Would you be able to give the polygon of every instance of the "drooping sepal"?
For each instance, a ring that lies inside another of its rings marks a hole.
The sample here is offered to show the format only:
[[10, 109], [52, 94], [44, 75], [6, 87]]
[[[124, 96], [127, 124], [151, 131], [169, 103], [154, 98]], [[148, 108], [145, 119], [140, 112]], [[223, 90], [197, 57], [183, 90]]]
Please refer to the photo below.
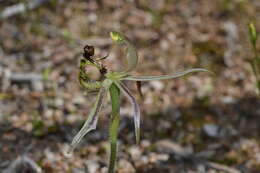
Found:
[[135, 131], [136, 143], [139, 143], [140, 139], [140, 109], [139, 105], [134, 97], [126, 86], [121, 82], [115, 82], [115, 83], [117, 86], [124, 94], [129, 100], [133, 107], [133, 113], [134, 119]]

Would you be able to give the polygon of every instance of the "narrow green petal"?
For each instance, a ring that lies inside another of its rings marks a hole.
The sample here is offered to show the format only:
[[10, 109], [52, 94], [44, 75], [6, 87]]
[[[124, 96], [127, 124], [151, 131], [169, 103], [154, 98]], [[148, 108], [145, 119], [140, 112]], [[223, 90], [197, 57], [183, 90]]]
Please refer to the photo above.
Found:
[[96, 102], [95, 102], [94, 106], [89, 114], [88, 118], [81, 129], [80, 130], [73, 139], [73, 140], [70, 145], [68, 152], [69, 153], [73, 152], [73, 151], [77, 146], [85, 135], [92, 130], [95, 130], [96, 128], [97, 123], [98, 119], [98, 114], [101, 109], [102, 104], [104, 99], [107, 92], [107, 89], [105, 88], [101, 88], [97, 96]]
[[115, 82], [115, 83], [117, 86], [125, 95], [129, 100], [133, 107], [134, 116], [135, 132], [136, 139], [136, 143], [139, 143], [140, 139], [140, 109], [139, 105], [134, 97], [131, 93], [129, 89], [121, 82]]
[[205, 69], [199, 68], [193, 68], [195, 69], [190, 69], [180, 72], [178, 72], [174, 74], [169, 75], [153, 76], [128, 76], [121, 79], [123, 80], [140, 81], [146, 81], [159, 80], [168, 79], [172, 79], [176, 78], [181, 77], [190, 73], [197, 72], [211, 72]]

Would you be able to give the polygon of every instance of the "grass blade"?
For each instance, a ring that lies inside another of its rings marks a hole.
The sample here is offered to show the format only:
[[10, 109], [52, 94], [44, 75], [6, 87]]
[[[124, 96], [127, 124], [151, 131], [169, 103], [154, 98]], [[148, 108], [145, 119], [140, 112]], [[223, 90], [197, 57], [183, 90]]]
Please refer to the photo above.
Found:
[[70, 145], [68, 152], [69, 153], [73, 152], [74, 148], [75, 149], [82, 139], [89, 131], [97, 129], [96, 128], [96, 127], [98, 119], [98, 114], [101, 108], [102, 104], [103, 101], [107, 92], [107, 89], [105, 88], [101, 88], [97, 96], [97, 98], [93, 108], [92, 109], [89, 115], [87, 120], [86, 121], [83, 126], [73, 139]]
[[140, 81], [146, 81], [159, 80], [168, 79], [172, 79], [176, 78], [181, 77], [190, 73], [197, 72], [211, 72], [207, 70], [202, 68], [193, 68], [195, 69], [190, 69], [180, 72], [178, 72], [174, 74], [169, 75], [153, 76], [128, 76], [121, 79], [123, 80]]
[[136, 143], [139, 143], [140, 139], [140, 108], [136, 100], [132, 94], [131, 93], [129, 89], [122, 83], [115, 82], [117, 86], [125, 95], [129, 100], [131, 103], [133, 107], [134, 111], [134, 119], [135, 129]]

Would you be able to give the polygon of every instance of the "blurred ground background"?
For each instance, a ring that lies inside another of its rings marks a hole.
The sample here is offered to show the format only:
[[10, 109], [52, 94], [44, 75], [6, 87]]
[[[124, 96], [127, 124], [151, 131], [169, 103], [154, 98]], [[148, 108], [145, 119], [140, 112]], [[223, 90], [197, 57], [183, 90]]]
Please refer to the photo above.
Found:
[[107, 128], [110, 109], [108, 101], [103, 108], [97, 130], [89, 134], [71, 157], [65, 157], [63, 151], [84, 122], [94, 100], [94, 95], [84, 95], [84, 91], [80, 89], [77, 81], [78, 63], [85, 43], [95, 45], [97, 55], [103, 56], [109, 53], [106, 63], [107, 67], [113, 69], [122, 69], [124, 55], [121, 47], [114, 45], [109, 38], [109, 31], [116, 30], [125, 33], [135, 44], [139, 50], [140, 63], [134, 74], [159, 75], [194, 67], [203, 67], [212, 71], [216, 74], [198, 73], [174, 80], [147, 82], [143, 84], [144, 99], [142, 101], [137, 93], [134, 83], [127, 83], [137, 98], [142, 109], [142, 139], [140, 145], [135, 145], [133, 121], [131, 115], [131, 106], [124, 97], [120, 130], [118, 173], [218, 173], [229, 172], [260, 173], [260, 101], [257, 97], [254, 78], [248, 61], [252, 55], [247, 33], [247, 23], [253, 20], [260, 31], [260, 0], [252, 0], [135, 0], [92, 0], [45, 0], [39, 1], [38, 7], [27, 5], [24, 12], [13, 14], [7, 13], [6, 9], [21, 3], [27, 4], [33, 1], [0, 0], [0, 130], [0, 173], [9, 171], [17, 158], [26, 158], [37, 164], [45, 173], [104, 173], [106, 169], [109, 151]]

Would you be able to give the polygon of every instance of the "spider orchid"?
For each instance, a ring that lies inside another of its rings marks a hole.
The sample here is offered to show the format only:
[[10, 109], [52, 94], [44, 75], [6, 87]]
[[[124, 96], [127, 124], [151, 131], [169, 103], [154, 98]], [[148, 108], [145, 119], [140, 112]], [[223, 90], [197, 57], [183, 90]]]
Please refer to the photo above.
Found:
[[140, 140], [140, 109], [138, 104], [136, 100], [127, 87], [122, 81], [135, 81], [139, 82], [146, 81], [168, 79], [172, 79], [180, 77], [188, 74], [194, 72], [209, 72], [208, 70], [200, 68], [196, 68], [190, 69], [184, 71], [169, 75], [155, 76], [134, 76], [130, 74], [136, 67], [138, 63], [138, 55], [135, 47], [126, 36], [118, 32], [112, 31], [110, 35], [113, 41], [119, 44], [126, 46], [126, 57], [127, 65], [126, 70], [117, 72], [112, 71], [105, 73], [101, 81], [94, 81], [90, 80], [83, 70], [88, 64], [100, 69], [105, 67], [96, 62], [85, 61], [81, 60], [80, 67], [80, 72], [79, 79], [80, 85], [88, 91], [98, 91], [97, 97], [93, 107], [90, 112], [88, 117], [82, 128], [80, 130], [76, 135], [70, 144], [69, 153], [73, 151], [78, 145], [84, 136], [89, 132], [96, 129], [97, 124], [99, 116], [98, 116], [107, 93], [109, 92], [111, 98], [112, 112], [110, 118], [109, 136], [110, 138], [110, 152], [109, 173], [114, 173], [117, 154], [117, 142], [118, 130], [120, 119], [120, 109], [121, 97], [120, 99], [121, 92], [126, 96], [132, 105], [133, 109], [133, 114], [135, 130], [135, 139], [138, 144]]

